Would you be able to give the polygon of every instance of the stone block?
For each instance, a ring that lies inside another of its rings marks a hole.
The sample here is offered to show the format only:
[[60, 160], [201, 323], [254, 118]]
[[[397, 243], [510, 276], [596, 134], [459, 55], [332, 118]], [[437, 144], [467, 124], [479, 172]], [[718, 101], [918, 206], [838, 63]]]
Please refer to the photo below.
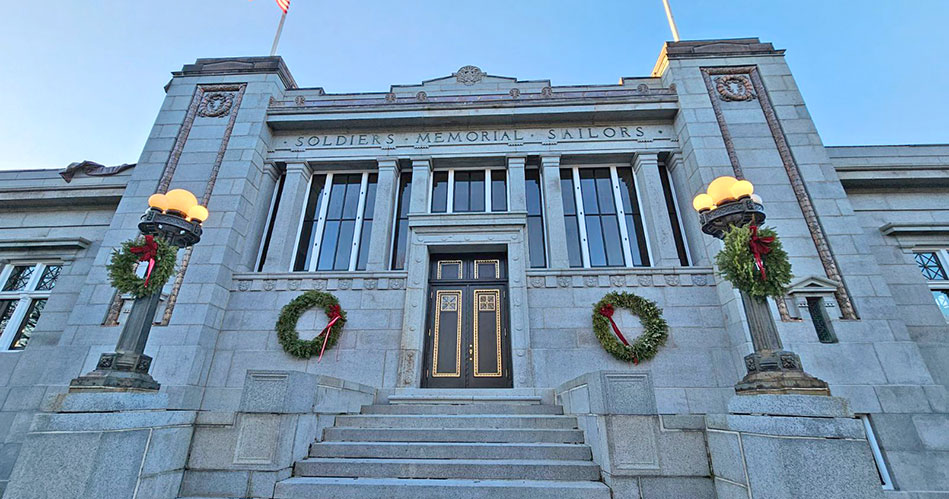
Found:
[[184, 472], [182, 470], [158, 474], [145, 476], [140, 479], [135, 497], [137, 499], [177, 499]]
[[750, 495], [747, 487], [717, 478], [715, 478], [714, 481], [715, 492], [718, 499], [749, 499]]
[[716, 499], [715, 487], [710, 477], [643, 477], [639, 480], [643, 499], [687, 498], [692, 499]]
[[911, 417], [923, 446], [929, 450], [949, 451], [949, 415], [943, 414], [933, 414], [929, 415], [915, 415]]
[[745, 396], [737, 395], [732, 397], [728, 403], [728, 412], [734, 414], [756, 414], [785, 416], [833, 417], [844, 418], [853, 417], [845, 399], [838, 397], [832, 397], [808, 395], [796, 395], [792, 394], [780, 395], [763, 394], [761, 395]]
[[239, 411], [247, 413], [306, 413], [311, 411], [316, 401], [317, 385], [317, 376], [298, 371], [277, 371], [249, 370], [246, 374]]
[[156, 392], [152, 393], [138, 392], [79, 392], [59, 393], [44, 400], [42, 410], [50, 412], [75, 413], [90, 412], [110, 412], [144, 410], [156, 410], [169, 408], [167, 392]]
[[658, 435], [659, 461], [662, 475], [708, 477], [710, 473], [704, 431], [659, 431]]
[[874, 388], [884, 412], [891, 413], [927, 413], [932, 411], [923, 388], [919, 386], [905, 385], [901, 386], [897, 385], [875, 386]]
[[713, 430], [708, 430], [707, 435], [708, 447], [713, 476], [724, 478], [734, 482], [746, 484], [746, 474], [742, 452], [739, 433]]
[[[635, 372], [609, 371], [595, 371], [583, 375], [560, 385], [555, 391], [559, 395], [580, 388], [585, 390], [586, 395], [568, 395], [566, 401], [568, 405], [576, 401], [578, 409], [597, 414], [657, 415], [655, 397], [649, 373], [645, 371]], [[565, 406], [565, 411], [571, 409]]]
[[156, 474], [184, 469], [192, 439], [192, 427], [181, 427], [179, 428], [159, 428], [152, 430], [142, 469], [142, 474]]
[[245, 497], [247, 490], [250, 472], [245, 470], [237, 470], [233, 471], [190, 471], [184, 474], [180, 492], [181, 496], [216, 497]]
[[609, 462], [605, 470], [614, 475], [627, 475], [658, 474], [660, 469], [659, 448], [656, 434], [658, 430], [658, 422], [657, 417], [625, 415], [608, 416], [606, 421], [607, 443], [609, 451]]

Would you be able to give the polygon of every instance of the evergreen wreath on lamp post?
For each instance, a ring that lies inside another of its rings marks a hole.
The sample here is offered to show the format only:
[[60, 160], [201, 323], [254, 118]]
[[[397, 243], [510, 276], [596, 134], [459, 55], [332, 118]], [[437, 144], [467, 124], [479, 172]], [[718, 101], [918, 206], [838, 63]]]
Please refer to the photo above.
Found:
[[[113, 250], [110, 261], [106, 267], [111, 284], [122, 294], [129, 294], [136, 298], [146, 297], [161, 289], [175, 273], [175, 267], [177, 248], [159, 238], [149, 235], [123, 242], [119, 248]], [[149, 268], [145, 277], [139, 277], [136, 272], [139, 262], [148, 262]]]
[[[610, 292], [594, 305], [592, 317], [594, 333], [603, 348], [617, 359], [635, 364], [653, 358], [658, 351], [659, 347], [665, 344], [668, 334], [668, 326], [662, 315], [662, 310], [654, 302], [634, 294], [625, 292]], [[623, 308], [638, 316], [643, 327], [643, 333], [629, 343], [611, 318], [616, 308]]]
[[721, 276], [738, 289], [757, 299], [763, 299], [770, 296], [780, 301], [785, 296], [792, 277], [791, 265], [787, 254], [773, 229], [765, 227], [760, 229], [752, 224], [741, 226], [732, 226], [724, 232], [724, 247], [715, 257]]
[[[307, 359], [318, 353], [321, 359], [324, 351], [336, 345], [346, 320], [346, 313], [342, 310], [336, 297], [329, 293], [314, 290], [305, 292], [292, 300], [286, 305], [282, 309], [275, 326], [279, 341], [286, 352], [298, 358]], [[301, 340], [296, 329], [297, 323], [301, 315], [310, 309], [317, 306], [322, 308], [328, 318], [328, 323], [321, 333], [311, 340]]]

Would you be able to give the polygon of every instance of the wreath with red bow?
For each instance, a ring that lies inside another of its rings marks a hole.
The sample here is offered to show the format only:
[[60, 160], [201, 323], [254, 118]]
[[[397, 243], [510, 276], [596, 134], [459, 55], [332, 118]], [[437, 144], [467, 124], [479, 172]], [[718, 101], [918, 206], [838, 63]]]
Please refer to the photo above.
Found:
[[[149, 235], [126, 241], [118, 248], [113, 250], [110, 261], [106, 267], [111, 284], [121, 293], [130, 294], [137, 298], [145, 297], [161, 290], [175, 272], [177, 248], [164, 241]], [[147, 265], [144, 277], [140, 277], [136, 272], [140, 262]]]
[[[665, 344], [668, 334], [668, 326], [662, 315], [662, 310], [652, 301], [631, 293], [621, 292], [610, 292], [594, 305], [592, 318], [594, 332], [602, 347], [617, 359], [635, 364], [653, 358], [661, 346]], [[623, 308], [638, 316], [644, 331], [630, 342], [622, 333], [612, 318], [617, 308]]]
[[[346, 313], [342, 310], [336, 297], [329, 293], [314, 290], [305, 292], [292, 300], [283, 307], [276, 323], [275, 329], [280, 343], [286, 352], [296, 357], [306, 359], [318, 353], [320, 361], [324, 352], [336, 344], [346, 321]], [[313, 340], [300, 340], [296, 327], [299, 317], [308, 310], [317, 306], [321, 307], [328, 318], [326, 327]]]
[[723, 278], [732, 283], [734, 287], [759, 300], [769, 296], [779, 299], [785, 296], [792, 277], [791, 266], [788, 256], [774, 230], [766, 227], [760, 228], [754, 225], [732, 226], [724, 235], [724, 247], [716, 257], [716, 263]]

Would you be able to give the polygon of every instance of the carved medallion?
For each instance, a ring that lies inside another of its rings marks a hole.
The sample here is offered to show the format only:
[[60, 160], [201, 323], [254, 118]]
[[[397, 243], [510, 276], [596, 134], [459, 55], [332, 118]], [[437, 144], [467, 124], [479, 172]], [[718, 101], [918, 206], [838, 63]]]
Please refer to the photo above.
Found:
[[301, 280], [299, 279], [290, 279], [288, 282], [288, 289], [293, 291], [298, 290], [301, 284]]
[[693, 284], [697, 286], [706, 286], [708, 283], [708, 279], [707, 275], [703, 274], [692, 274], [692, 280]]
[[716, 88], [722, 100], [727, 101], [748, 101], [754, 99], [755, 95], [752, 83], [746, 75], [724, 75], [715, 78]]
[[561, 276], [557, 278], [557, 282], [559, 287], [564, 288], [568, 287], [570, 285], [571, 279], [565, 276]]
[[548, 98], [552, 97], [553, 92], [551, 87], [547, 86], [548, 87], [543, 87], [541, 90], [541, 94], [543, 97]]
[[248, 291], [250, 288], [250, 281], [246, 280], [242, 280], [238, 282], [238, 287], [239, 291]]
[[538, 276], [532, 276], [529, 281], [532, 288], [539, 288], [544, 287], [545, 281], [544, 277]]
[[303, 96], [296, 96], [294, 100], [296, 106], [304, 106], [305, 104], [305, 97]]
[[347, 290], [351, 288], [352, 280], [350, 279], [340, 279], [338, 282], [338, 288], [341, 290]]
[[519, 98], [521, 93], [519, 89], [515, 88], [512, 88], [509, 92], [510, 96], [515, 99]]
[[612, 275], [610, 278], [611, 285], [615, 287], [621, 287], [625, 286], [625, 277], [621, 275]]
[[269, 291], [273, 290], [275, 287], [276, 281], [272, 279], [267, 279], [263, 281], [263, 286], [264, 290]]
[[454, 75], [458, 83], [461, 83], [467, 86], [473, 85], [481, 81], [486, 74], [478, 67], [472, 65], [468, 65], [460, 68]]
[[378, 279], [374, 278], [368, 278], [366, 279], [365, 279], [363, 284], [365, 289], [372, 290], [376, 289], [378, 284]]
[[388, 104], [389, 103], [395, 102], [397, 98], [396, 94], [394, 92], [386, 93], [385, 100]]
[[596, 276], [585, 276], [584, 279], [584, 285], [587, 287], [596, 287], [598, 283], [598, 280]]
[[428, 97], [427, 98], [427, 93], [423, 91], [419, 91], [416, 96], [416, 100], [420, 102], [423, 102], [427, 101]]
[[679, 276], [676, 274], [665, 274], [664, 278], [666, 285], [671, 286], [678, 286], [679, 284]]
[[645, 287], [654, 285], [653, 284], [653, 280], [651, 275], [639, 275], [638, 278], [639, 285]]
[[389, 282], [389, 288], [392, 289], [402, 289], [404, 286], [404, 279], [396, 278], [394, 279], [390, 279]]
[[315, 279], [313, 283], [313, 287], [317, 290], [321, 290], [326, 288], [327, 282], [325, 279]]
[[226, 116], [229, 112], [233, 103], [233, 94], [225, 92], [213, 92], [209, 93], [205, 93], [199, 106], [198, 115], [204, 117], [214, 117], [214, 118]]

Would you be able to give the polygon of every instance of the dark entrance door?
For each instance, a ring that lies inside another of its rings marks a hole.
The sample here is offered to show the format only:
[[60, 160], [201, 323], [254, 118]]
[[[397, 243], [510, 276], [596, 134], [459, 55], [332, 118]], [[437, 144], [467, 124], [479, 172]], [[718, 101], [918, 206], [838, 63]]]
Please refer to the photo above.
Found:
[[435, 388], [511, 388], [511, 352], [508, 322], [507, 268], [505, 255], [491, 254], [487, 255], [431, 255], [428, 308], [422, 387]]

